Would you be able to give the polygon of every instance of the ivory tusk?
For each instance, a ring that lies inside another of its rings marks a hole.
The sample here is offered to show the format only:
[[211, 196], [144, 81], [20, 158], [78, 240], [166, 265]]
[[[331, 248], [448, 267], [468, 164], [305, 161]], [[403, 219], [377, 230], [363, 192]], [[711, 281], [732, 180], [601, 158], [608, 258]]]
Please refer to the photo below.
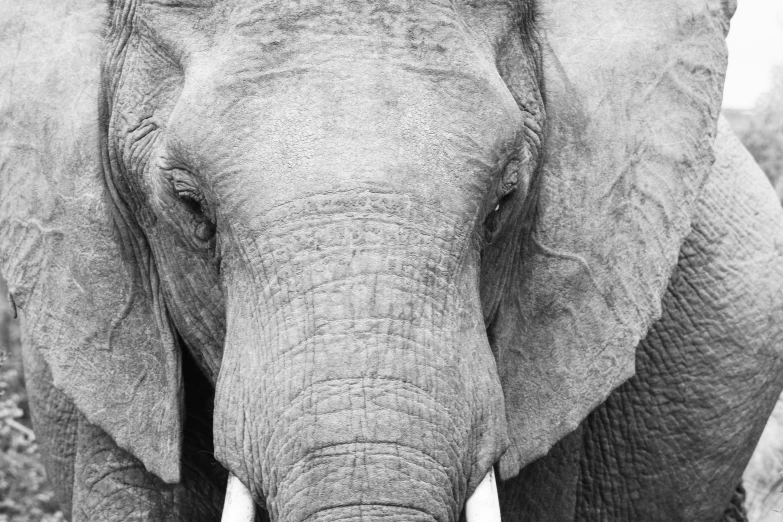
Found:
[[501, 522], [500, 509], [496, 482], [494, 473], [494, 469], [491, 468], [468, 500], [465, 505], [466, 518], [467, 522]]
[[239, 479], [232, 474], [229, 474], [221, 522], [253, 522], [255, 518], [255, 503], [249, 490]]

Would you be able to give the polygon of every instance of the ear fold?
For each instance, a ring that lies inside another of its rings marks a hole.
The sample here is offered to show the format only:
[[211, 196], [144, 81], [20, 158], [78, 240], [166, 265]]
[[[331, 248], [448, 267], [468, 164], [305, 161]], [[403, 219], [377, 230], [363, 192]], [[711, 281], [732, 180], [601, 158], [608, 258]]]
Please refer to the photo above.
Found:
[[691, 211], [710, 168], [726, 62], [725, 35], [733, 8], [727, 0], [608, 0], [599, 5], [589, 0], [539, 0], [539, 29], [542, 41], [547, 126], [535, 213], [490, 329], [503, 384], [512, 445], [500, 462], [502, 478], [514, 477], [522, 466], [547, 453], [553, 444], [569, 432], [615, 388], [634, 374], [635, 347], [660, 314], [660, 303], [683, 240], [689, 231]]
[[181, 433], [180, 357], [164, 310], [160, 305], [156, 281], [140, 273], [138, 266], [150, 266], [143, 249], [135, 247], [125, 224], [116, 224], [103, 176], [99, 131], [101, 34], [107, 15], [105, 2], [94, 0], [40, 0], [23, 2], [0, 0], [0, 138], [0, 250], [3, 274], [18, 306], [23, 309], [27, 343], [42, 351], [57, 387], [63, 390], [90, 421], [107, 431], [121, 447], [131, 451], [153, 472], [168, 482], [179, 481]]

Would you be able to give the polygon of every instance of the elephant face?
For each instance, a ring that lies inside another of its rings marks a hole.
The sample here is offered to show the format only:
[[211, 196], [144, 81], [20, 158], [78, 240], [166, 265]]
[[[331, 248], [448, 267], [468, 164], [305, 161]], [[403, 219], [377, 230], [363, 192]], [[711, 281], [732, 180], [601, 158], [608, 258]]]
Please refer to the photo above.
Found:
[[[235, 2], [229, 15], [205, 19], [194, 33], [180, 6], [152, 6], [127, 25], [143, 26], [106, 59], [104, 77], [118, 79], [108, 89], [109, 180], [143, 231], [138, 244], [150, 246], [173, 325], [217, 384], [215, 428], [218, 458], [269, 503], [271, 511], [305, 518], [339, 501], [349, 507], [364, 504], [389, 505], [396, 498], [410, 499], [408, 507], [441, 519], [457, 518], [468, 489], [473, 488], [508, 446], [501, 388], [485, 332], [480, 295], [480, 266], [483, 249], [505, 227], [504, 216], [518, 213], [540, 154], [543, 109], [537, 83], [535, 53], [524, 53], [519, 24], [528, 6], [489, 5], [480, 26], [467, 8], [420, 4], [400, 16], [383, 8], [334, 4], [305, 24], [312, 5], [256, 13], [251, 2]], [[513, 76], [525, 96], [518, 105], [506, 83]], [[503, 76], [492, 64], [501, 59], [516, 65]], [[355, 21], [347, 28], [336, 21], [351, 17]], [[317, 486], [328, 475], [334, 484]], [[367, 462], [357, 471], [356, 458]]]
[[[517, 191], [516, 201], [522, 201], [540, 152], [543, 113], [535, 69], [536, 55], [524, 52], [517, 23], [524, 7], [494, 7], [492, 33], [472, 36], [463, 29], [464, 12], [421, 5], [399, 20], [387, 13], [391, 28], [375, 27], [384, 10], [351, 9], [335, 6], [319, 16], [332, 20], [351, 15], [356, 23], [346, 29], [319, 22], [313, 27], [286, 27], [280, 20], [304, 18], [299, 11], [253, 13], [251, 6], [239, 3], [231, 7], [231, 16], [212, 16], [193, 35], [192, 14], [172, 5], [150, 7], [133, 25], [144, 26], [106, 60], [104, 75], [119, 80], [110, 84], [107, 138], [112, 167], [111, 180], [141, 225], [154, 251], [170, 309], [185, 340], [203, 354], [205, 369], [216, 379], [224, 333], [226, 278], [254, 278], [245, 244], [257, 243], [260, 255], [279, 250], [275, 237], [288, 239], [298, 220], [313, 219], [305, 213], [340, 212], [340, 205], [363, 223], [381, 211], [404, 224], [442, 223], [444, 238], [455, 237], [455, 259], [468, 281], [487, 233], [485, 224], [497, 234], [500, 200]], [[524, 104], [517, 104], [499, 71], [486, 72], [500, 56], [516, 68], [504, 76], [524, 80]], [[411, 32], [438, 31], [437, 46], [411, 39]], [[343, 222], [341, 230], [320, 232], [319, 242], [339, 240], [326, 235], [354, 232]], [[304, 220], [300, 229], [308, 241], [319, 227]], [[380, 245], [404, 244], [405, 238], [376, 238]], [[448, 266], [443, 273], [454, 278], [457, 266]], [[425, 267], [407, 267], [425, 277]], [[390, 226], [376, 233], [397, 234]], [[292, 72], [266, 74], [281, 67]], [[116, 33], [134, 30], [121, 25]], [[259, 70], [258, 79], [247, 75]]]
[[4, 274], [24, 312], [48, 323], [31, 342], [44, 346], [53, 377], [85, 414], [165, 481], [178, 480], [181, 433], [179, 351], [187, 348], [215, 387], [215, 455], [278, 520], [343, 519], [364, 516], [451, 521], [494, 463], [506, 478], [546, 451], [633, 372], [634, 347], [659, 312], [661, 296], [689, 223], [692, 204], [709, 169], [725, 61], [724, 34], [732, 6], [718, 0], [680, 2], [670, 10], [612, 0], [600, 10], [577, 0], [368, 3], [335, 1], [262, 4], [246, 0], [166, 2], [74, 0], [63, 6], [42, 0], [35, 7], [8, 6], [37, 22], [38, 33], [9, 30], [2, 46], [24, 49], [29, 58], [2, 73], [4, 79], [25, 75], [26, 92], [13, 91], [2, 115], [15, 140], [41, 140], [38, 154], [12, 153], [2, 179]]

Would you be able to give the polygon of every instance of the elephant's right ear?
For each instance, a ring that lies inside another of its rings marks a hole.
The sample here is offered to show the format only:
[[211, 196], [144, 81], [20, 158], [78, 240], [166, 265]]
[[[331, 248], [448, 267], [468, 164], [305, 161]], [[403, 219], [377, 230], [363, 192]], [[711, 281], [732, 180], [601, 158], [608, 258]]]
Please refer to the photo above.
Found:
[[181, 436], [181, 384], [179, 354], [159, 293], [147, 253], [116, 212], [104, 180], [100, 134], [101, 79], [100, 74], [104, 27], [108, 18], [108, 2], [95, 0], [0, 0], [0, 243], [3, 274], [16, 304], [24, 310], [25, 343], [41, 351], [51, 370], [55, 385], [68, 395], [89, 421], [103, 428], [116, 442], [141, 460], [148, 469], [169, 483], [179, 481]]
[[[485, 283], [506, 290], [487, 320], [505, 394], [511, 446], [500, 462], [501, 477], [515, 476], [521, 467], [546, 453], [554, 443], [576, 427], [616, 387], [634, 374], [635, 348], [661, 312], [660, 303], [690, 224], [694, 203], [711, 168], [727, 53], [724, 39], [734, 7], [730, 0], [536, 0], [546, 114], [543, 160], [538, 177], [536, 207], [527, 220], [520, 253], [500, 281]], [[491, 280], [493, 267], [483, 268]]]

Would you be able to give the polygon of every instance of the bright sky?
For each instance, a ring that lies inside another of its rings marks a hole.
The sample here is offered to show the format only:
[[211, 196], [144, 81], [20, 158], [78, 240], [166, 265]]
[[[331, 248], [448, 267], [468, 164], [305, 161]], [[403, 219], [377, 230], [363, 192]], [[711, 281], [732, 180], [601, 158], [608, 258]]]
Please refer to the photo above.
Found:
[[738, 0], [738, 7], [732, 22], [728, 38], [729, 56], [729, 63], [724, 93], [724, 107], [739, 109], [747, 109], [752, 108], [759, 95], [769, 89], [771, 82], [771, 71], [777, 65], [783, 66], [783, 0]]

